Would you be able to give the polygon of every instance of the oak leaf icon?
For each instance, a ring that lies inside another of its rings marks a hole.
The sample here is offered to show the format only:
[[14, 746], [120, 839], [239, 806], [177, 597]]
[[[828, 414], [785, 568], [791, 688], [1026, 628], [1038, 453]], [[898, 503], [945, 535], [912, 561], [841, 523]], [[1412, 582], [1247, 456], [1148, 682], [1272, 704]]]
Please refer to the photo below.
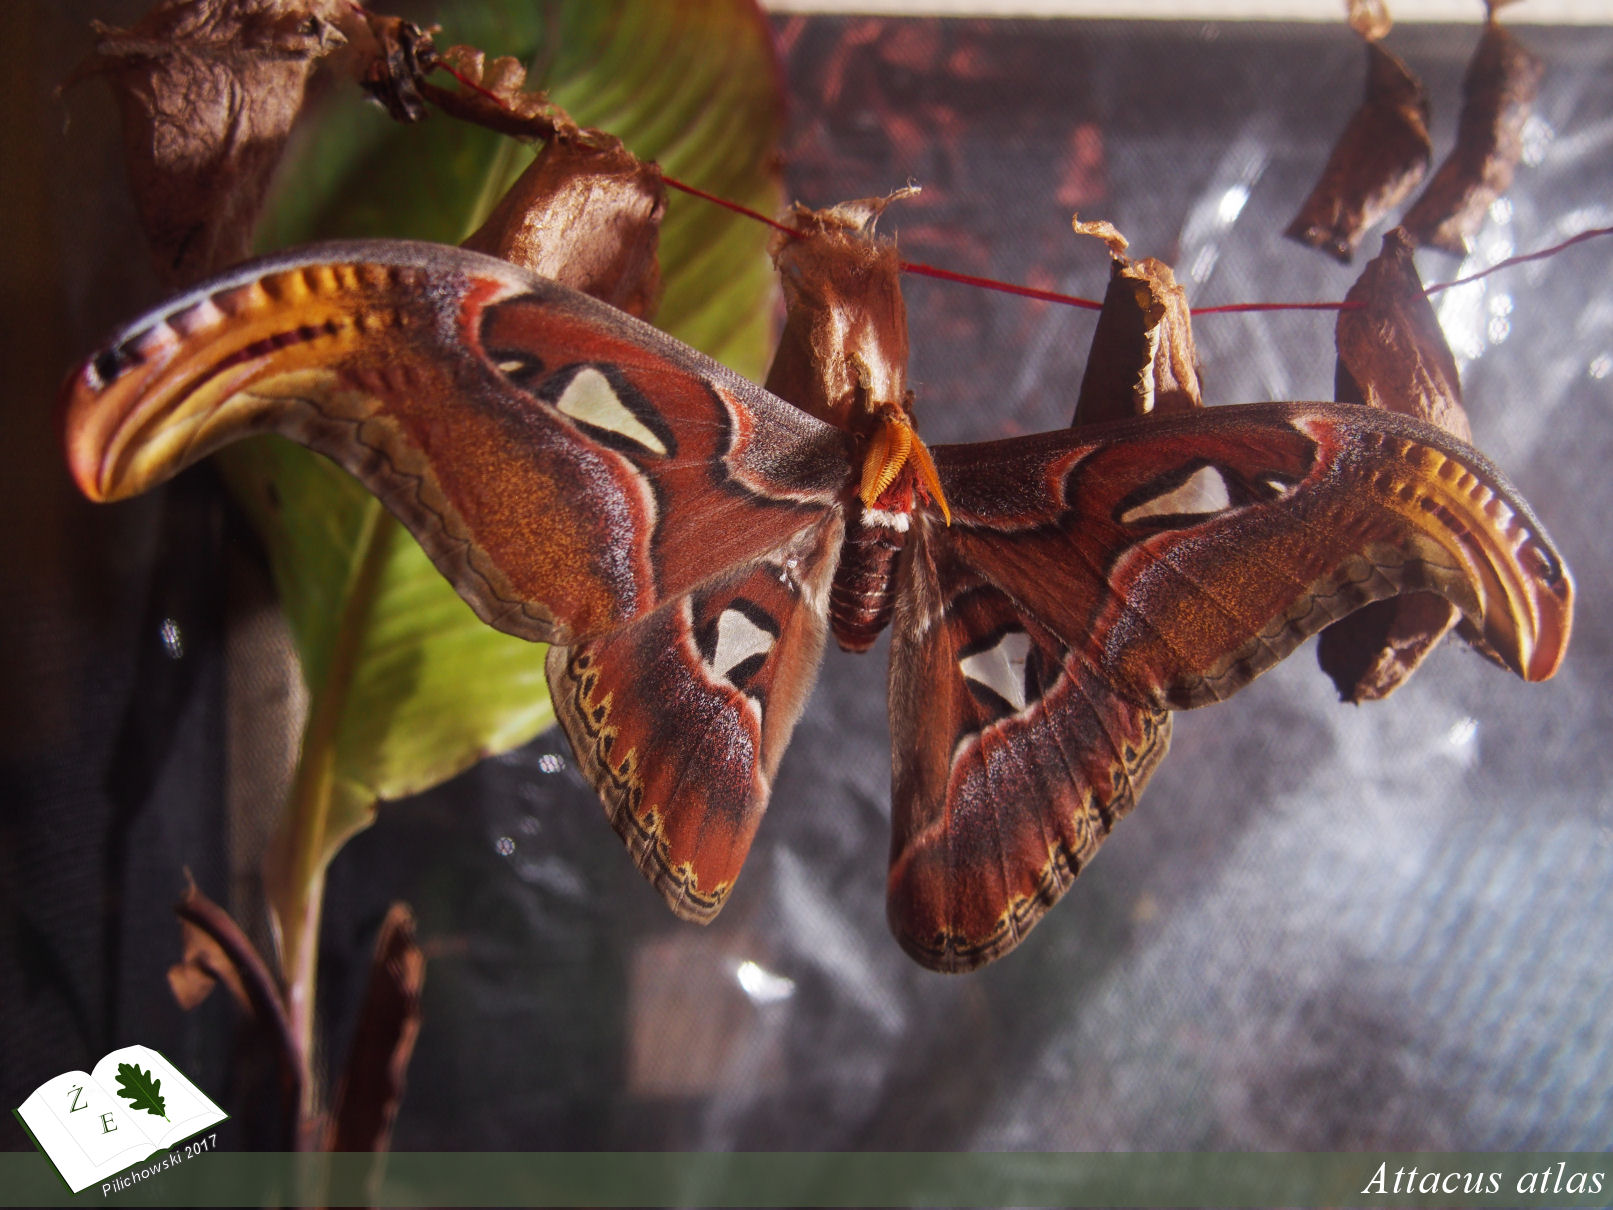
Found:
[[141, 1109], [166, 1120], [165, 1101], [160, 1092], [160, 1080], [138, 1066], [130, 1063], [120, 1063], [117, 1069], [118, 1095], [129, 1100], [133, 1109]]

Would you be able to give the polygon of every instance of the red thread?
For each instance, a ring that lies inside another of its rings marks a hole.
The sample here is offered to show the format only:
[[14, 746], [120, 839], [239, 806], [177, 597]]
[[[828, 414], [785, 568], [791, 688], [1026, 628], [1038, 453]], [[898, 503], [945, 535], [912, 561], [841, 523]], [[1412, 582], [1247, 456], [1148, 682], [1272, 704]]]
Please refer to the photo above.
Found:
[[1507, 258], [1477, 273], [1452, 281], [1436, 283], [1427, 287], [1424, 293], [1430, 295], [1451, 288], [1471, 283], [1501, 269], [1536, 260], [1548, 258], [1576, 244], [1594, 238], [1613, 234], [1613, 227], [1602, 227], [1582, 231], [1555, 245], [1536, 251]]
[[753, 219], [797, 239], [801, 233], [757, 211], [738, 203], [704, 191], [698, 188], [663, 174], [662, 179], [666, 185]]
[[1296, 310], [1324, 310], [1331, 311], [1349, 308], [1353, 309], [1354, 304], [1342, 302], [1265, 302], [1239, 303], [1190, 308], [1190, 313], [1195, 316], [1210, 314], [1221, 314], [1247, 312], [1262, 312]]
[[445, 61], [438, 60], [435, 66], [447, 72], [465, 87], [474, 91], [493, 101], [507, 112], [514, 113], [502, 98], [479, 83], [470, 79]]
[[[900, 262], [900, 270], [913, 274], [1089, 310], [1102, 310], [1101, 301], [979, 277], [906, 260]], [[1552, 256], [1582, 241], [1613, 234], [1613, 226], [1584, 230], [1557, 244], [1537, 251], [1510, 257], [1464, 278], [1428, 285], [1423, 292], [1428, 295], [1477, 281], [1502, 269]], [[1189, 308], [1192, 315], [1296, 311], [1334, 311], [1354, 308], [1362, 304], [1346, 301], [1329, 302], [1253, 302]], [[802, 233], [742, 204], [715, 195], [664, 174], [662, 180], [668, 186], [764, 224], [797, 239]], [[435, 64], [464, 85], [507, 109], [504, 99], [440, 60]]]
[[1092, 310], [1102, 310], [1102, 303], [1091, 299], [1002, 282], [997, 280], [960, 273], [916, 262], [900, 261], [900, 267], [903, 271], [953, 282], [1046, 301]]

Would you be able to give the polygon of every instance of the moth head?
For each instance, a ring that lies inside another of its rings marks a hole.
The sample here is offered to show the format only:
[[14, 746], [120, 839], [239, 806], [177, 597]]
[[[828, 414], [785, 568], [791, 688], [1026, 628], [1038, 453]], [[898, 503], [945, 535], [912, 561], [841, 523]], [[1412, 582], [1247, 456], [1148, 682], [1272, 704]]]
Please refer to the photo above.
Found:
[[865, 509], [900, 515], [910, 512], [916, 493], [925, 496], [939, 509], [946, 524], [951, 525], [951, 514], [935, 465], [925, 445], [911, 427], [909, 408], [889, 407], [883, 412], [864, 452], [858, 494]]

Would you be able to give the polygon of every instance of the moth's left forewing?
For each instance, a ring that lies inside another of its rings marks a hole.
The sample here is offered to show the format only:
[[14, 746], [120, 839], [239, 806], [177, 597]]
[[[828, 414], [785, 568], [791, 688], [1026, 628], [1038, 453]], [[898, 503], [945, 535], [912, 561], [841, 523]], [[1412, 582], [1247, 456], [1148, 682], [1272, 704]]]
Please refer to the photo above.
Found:
[[1541, 525], [1505, 478], [1476, 451], [1422, 422], [1347, 405], [1259, 404], [935, 451], [955, 520], [956, 556], [1011, 596], [1021, 608], [1103, 670], [1120, 693], [1135, 701], [1182, 708], [1218, 700], [1235, 691], [1325, 625], [1367, 602], [1408, 591], [1436, 591], [1463, 611], [1513, 670], [1532, 681], [1552, 675], [1566, 647], [1572, 612], [1572, 579]]
[[608, 816], [642, 870], [679, 916], [704, 923], [717, 914], [735, 882], [766, 805], [780, 759], [816, 676], [827, 627], [828, 586], [843, 535], [840, 515], [833, 513], [749, 566], [729, 570], [626, 627], [570, 647], [551, 647], [547, 664], [553, 700], [585, 775], [602, 797]]

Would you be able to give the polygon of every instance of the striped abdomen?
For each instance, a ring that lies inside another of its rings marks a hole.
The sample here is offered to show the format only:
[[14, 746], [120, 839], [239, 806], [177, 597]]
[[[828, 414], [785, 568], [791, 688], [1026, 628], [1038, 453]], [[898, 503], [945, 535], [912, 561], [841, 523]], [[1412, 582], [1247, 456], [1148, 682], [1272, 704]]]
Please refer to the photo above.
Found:
[[907, 530], [880, 524], [868, 524], [859, 505], [854, 510], [830, 591], [829, 615], [833, 632], [842, 649], [852, 652], [866, 651], [889, 622], [894, 602], [895, 561], [906, 540]]

